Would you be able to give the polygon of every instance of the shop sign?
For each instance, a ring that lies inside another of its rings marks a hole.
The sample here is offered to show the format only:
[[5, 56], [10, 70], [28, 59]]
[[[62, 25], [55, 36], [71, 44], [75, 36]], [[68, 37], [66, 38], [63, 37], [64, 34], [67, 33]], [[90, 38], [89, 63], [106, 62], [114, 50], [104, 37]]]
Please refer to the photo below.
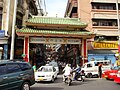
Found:
[[4, 30], [0, 30], [0, 37], [4, 37], [5, 35], [5, 31]]
[[45, 38], [30, 38], [30, 43], [43, 43], [47, 42]]
[[60, 38], [41, 38], [37, 37], [39, 38], [35, 37], [31, 37], [30, 39], [30, 43], [40, 43], [51, 44], [49, 43], [58, 44], [80, 44], [81, 42], [81, 40], [79, 39], [74, 39]]
[[67, 44], [72, 44], [70, 43], [75, 44], [80, 44], [81, 43], [80, 39], [68, 39], [66, 40]]
[[93, 42], [93, 45], [94, 49], [118, 49], [118, 43], [116, 42]]

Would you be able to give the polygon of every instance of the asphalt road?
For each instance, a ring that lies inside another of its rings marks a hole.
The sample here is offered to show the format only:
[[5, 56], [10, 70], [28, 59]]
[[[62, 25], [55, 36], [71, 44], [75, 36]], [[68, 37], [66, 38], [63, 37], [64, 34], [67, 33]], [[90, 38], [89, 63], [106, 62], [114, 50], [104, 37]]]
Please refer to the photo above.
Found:
[[62, 77], [60, 74], [57, 79], [56, 79], [54, 83], [48, 82], [41, 82], [37, 83], [31, 87], [31, 90], [120, 90], [120, 84], [116, 84], [115, 82], [109, 80], [96, 78], [86, 78], [86, 81], [85, 82], [73, 81], [71, 86], [69, 86], [66, 84], [62, 82]]

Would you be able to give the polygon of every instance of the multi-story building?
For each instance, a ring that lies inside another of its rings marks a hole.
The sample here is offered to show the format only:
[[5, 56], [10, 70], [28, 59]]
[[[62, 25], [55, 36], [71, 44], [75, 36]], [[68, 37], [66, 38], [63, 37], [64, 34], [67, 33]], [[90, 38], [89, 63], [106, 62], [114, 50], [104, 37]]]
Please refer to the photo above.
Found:
[[[101, 59], [111, 59], [113, 63], [115, 61], [115, 57], [114, 55], [118, 50], [118, 35], [117, 14], [116, 3], [120, 6], [120, 0], [118, 0], [118, 3], [117, 2], [117, 0], [68, 0], [67, 6], [66, 8], [65, 17], [76, 18], [76, 17], [80, 18], [81, 21], [87, 23], [88, 25], [86, 29], [95, 33], [96, 33], [96, 37], [93, 39], [87, 41], [88, 45], [88, 60], [92, 59], [90, 58]], [[120, 11], [120, 8], [119, 9]]]
[[[38, 13], [38, 11], [35, 3], [36, 1], [34, 0], [0, 0], [0, 59], [8, 59], [10, 57], [11, 43], [11, 38], [13, 37], [12, 35], [12, 31], [13, 29], [11, 28], [15, 27], [14, 29], [18, 28], [22, 28], [24, 26], [24, 22], [30, 17], [32, 16], [30, 15], [37, 15]], [[14, 49], [15, 53], [15, 58], [17, 58], [16, 56], [20, 57], [19, 56], [19, 54], [20, 54], [24, 53], [22, 51], [23, 41], [22, 39], [17, 37], [17, 35], [15, 35], [15, 46], [14, 46], [15, 48]], [[14, 11], [15, 9], [13, 8], [16, 8], [16, 15], [14, 15]], [[15, 22], [15, 26], [13, 26], [13, 22]], [[15, 21], [12, 20], [14, 20], [13, 18], [15, 17]], [[16, 5], [18, 7], [15, 7], [15, 3]], [[14, 2], [16, 1], [16, 3]]]

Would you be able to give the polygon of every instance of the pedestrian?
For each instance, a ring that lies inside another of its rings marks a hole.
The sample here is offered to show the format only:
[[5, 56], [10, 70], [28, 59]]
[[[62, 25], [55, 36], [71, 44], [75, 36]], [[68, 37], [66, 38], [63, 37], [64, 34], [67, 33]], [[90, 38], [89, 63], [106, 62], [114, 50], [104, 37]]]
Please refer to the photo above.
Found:
[[120, 61], [119, 57], [116, 57], [116, 65], [119, 66], [120, 66]]
[[35, 73], [36, 71], [36, 64], [34, 63], [33, 67], [32, 67]]
[[98, 66], [98, 70], [99, 78], [103, 77], [102, 76], [102, 65], [101, 62]]

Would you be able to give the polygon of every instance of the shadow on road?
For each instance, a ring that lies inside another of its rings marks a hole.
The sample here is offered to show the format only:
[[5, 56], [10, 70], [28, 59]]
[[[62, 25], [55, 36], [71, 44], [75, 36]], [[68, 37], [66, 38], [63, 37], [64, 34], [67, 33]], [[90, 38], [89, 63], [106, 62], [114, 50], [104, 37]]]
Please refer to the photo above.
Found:
[[[37, 82], [35, 83], [47, 84], [52, 84], [54, 82], [48, 81], [39, 81], [41, 82]], [[62, 78], [58, 78], [56, 79], [55, 79], [54, 83], [62, 83], [62, 81], [63, 83]]]
[[63, 90], [65, 88], [55, 87], [31, 87], [31, 90]]
[[97, 80], [91, 79], [86, 78], [84, 82], [78, 81], [72, 81], [72, 86], [82, 85], [85, 84], [89, 84], [89, 83]]

